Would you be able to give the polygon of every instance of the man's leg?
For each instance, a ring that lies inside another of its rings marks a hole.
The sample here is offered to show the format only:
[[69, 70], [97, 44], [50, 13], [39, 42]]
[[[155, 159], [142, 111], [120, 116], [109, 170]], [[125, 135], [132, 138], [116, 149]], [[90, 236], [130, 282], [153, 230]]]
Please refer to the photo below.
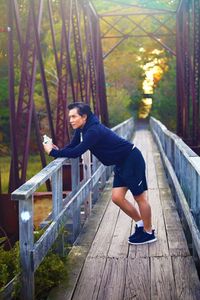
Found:
[[157, 239], [155, 235], [155, 231], [153, 229], [152, 231], [151, 214], [151, 208], [148, 202], [147, 196], [147, 192], [145, 191], [139, 195], [134, 197], [138, 205], [142, 220], [143, 220], [144, 228], [145, 229], [139, 233], [141, 234], [135, 235], [134, 234], [130, 237], [129, 238], [129, 243], [135, 245], [145, 244], [155, 242]]
[[136, 222], [141, 220], [141, 216], [137, 209], [134, 207], [132, 203], [131, 203], [127, 200], [125, 198], [126, 193], [128, 189], [125, 187], [116, 187], [112, 189], [112, 201], [117, 205], [129, 216]]
[[152, 218], [151, 212], [151, 208], [148, 201], [147, 197], [147, 193], [145, 190], [143, 193], [137, 196], [134, 196], [134, 198], [136, 201], [138, 205], [141, 217], [141, 218], [143, 221], [144, 225], [144, 229], [145, 231], [150, 233], [152, 230], [152, 222], [151, 218]]

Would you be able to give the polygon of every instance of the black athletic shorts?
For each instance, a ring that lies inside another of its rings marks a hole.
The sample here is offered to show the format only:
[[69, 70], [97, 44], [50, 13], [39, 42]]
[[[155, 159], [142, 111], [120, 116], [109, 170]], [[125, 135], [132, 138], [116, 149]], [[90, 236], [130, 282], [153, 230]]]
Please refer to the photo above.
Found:
[[114, 167], [114, 175], [113, 188], [118, 187], [126, 187], [130, 190], [133, 195], [139, 195], [148, 189], [146, 180], [145, 169], [145, 162], [141, 152], [140, 151], [137, 147], [134, 147], [131, 152], [123, 163]]

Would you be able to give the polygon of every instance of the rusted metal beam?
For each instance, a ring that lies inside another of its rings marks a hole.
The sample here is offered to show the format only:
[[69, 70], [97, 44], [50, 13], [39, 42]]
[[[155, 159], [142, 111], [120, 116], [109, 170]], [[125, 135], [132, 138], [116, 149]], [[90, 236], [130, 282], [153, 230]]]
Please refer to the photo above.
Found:
[[[31, 125], [33, 108], [33, 96], [35, 80], [36, 68], [36, 52], [34, 32], [33, 9], [31, 3], [29, 9], [29, 14], [27, 26], [26, 39], [24, 44], [23, 57], [21, 76], [19, 91], [18, 105], [15, 119], [17, 131], [16, 133], [17, 139], [17, 143], [18, 154], [17, 158], [18, 162], [19, 184], [25, 183], [26, 177], [26, 172], [27, 168], [30, 138]], [[39, 31], [41, 22], [43, 1], [41, 0], [39, 3], [37, 25], [37, 30]]]
[[80, 26], [77, 3], [77, 0], [73, 0], [72, 3], [72, 24], [73, 32], [74, 42], [76, 57], [77, 66], [78, 76], [78, 80], [80, 87], [80, 89], [81, 101], [86, 102], [86, 92], [85, 75], [85, 71], [83, 57], [82, 43], [81, 39]]
[[200, 39], [199, 20], [200, 16], [199, 11], [200, 5], [198, 0], [187, 1], [181, 1], [177, 11], [176, 41], [177, 53], [177, 67], [176, 65], [177, 77], [177, 133], [195, 150], [200, 154], [200, 129], [199, 127], [200, 111], [199, 105], [200, 97], [199, 91], [200, 85], [199, 79], [200, 75], [200, 55], [199, 57]]
[[15, 122], [15, 100], [14, 81], [15, 77], [14, 76], [14, 59], [13, 38], [13, 31], [14, 27], [13, 24], [14, 14], [13, 1], [9, 0], [8, 21], [8, 55], [9, 66], [8, 70], [9, 72], [8, 76], [9, 80], [9, 98], [10, 120], [10, 129], [11, 151], [11, 156], [12, 156], [10, 169], [9, 188], [9, 192], [13, 191], [15, 188], [19, 186], [19, 179], [18, 164], [17, 143], [16, 133], [17, 129]]
[[[107, 13], [99, 14], [99, 16], [100, 18], [105, 17], [109, 17], [124, 16], [124, 17], [131, 16], [149, 15], [152, 16], [159, 15], [163, 15], [167, 14], [168, 16], [169, 12], [167, 11], [165, 11], [161, 13], [162, 12], [154, 11], [150, 12], [146, 11], [148, 12], [140, 11], [142, 12], [133, 12], [125, 13], [121, 12], [120, 14], [120, 12], [114, 13], [110, 12], [112, 13]], [[172, 12], [170, 13], [175, 15], [176, 12]]]
[[[74, 81], [73, 79], [71, 63], [70, 56], [70, 38], [71, 6], [71, 0], [68, 1], [67, 3], [62, 0], [61, 1], [61, 6], [60, 6], [62, 22], [61, 45], [59, 68], [58, 80], [59, 78], [58, 87], [57, 108], [56, 127], [57, 145], [62, 148], [70, 140], [69, 131], [67, 123], [68, 123], [67, 109], [69, 93], [70, 93], [70, 87], [73, 100], [75, 101]], [[68, 11], [67, 9], [67, 5], [68, 3]]]
[[94, 42], [95, 48], [95, 52], [96, 68], [97, 76], [98, 88], [99, 102], [101, 119], [102, 123], [103, 123], [108, 126], [109, 124], [108, 112], [107, 101], [106, 92], [105, 81], [105, 77], [103, 61], [103, 54], [102, 49], [100, 27], [98, 14], [96, 12], [92, 4], [93, 3], [89, 3], [89, 8], [91, 12], [92, 16], [93, 24], [92, 28], [93, 32], [93, 36], [95, 40]]
[[[34, 26], [35, 42], [37, 54], [38, 63], [39, 63], [41, 77], [42, 85], [46, 107], [49, 125], [50, 132], [53, 142], [56, 143], [56, 138], [51, 112], [50, 99], [48, 90], [46, 77], [45, 72], [44, 64], [42, 54], [41, 46], [40, 42], [39, 33], [37, 26], [37, 21], [36, 19], [34, 5], [33, 7], [32, 5], [33, 22]], [[37, 118], [34, 118], [35, 122], [35, 127], [39, 130], [38, 122]], [[44, 151], [40, 152], [42, 157], [43, 165], [45, 162], [45, 158], [43, 154], [42, 156], [42, 152], [44, 153]], [[42, 149], [42, 143], [41, 139], [42, 138], [38, 139], [38, 142], [40, 141], [40, 149]], [[37, 134], [38, 138], [39, 138], [39, 132], [37, 132]], [[35, 117], [36, 116], [36, 112], [34, 112]], [[44, 167], [46, 165], [45, 163]], [[33, 5], [33, 1], [32, 4]]]
[[146, 9], [147, 10], [152, 10], [156, 11], [155, 10], [160, 12], [175, 13], [175, 11], [174, 10], [166, 9], [152, 8], [148, 6], [145, 7], [145, 6], [127, 3], [121, 1], [107, 0], [107, 2], [110, 2], [116, 4], [120, 4], [120, 5], [132, 8], [140, 8], [144, 10]]
[[194, 23], [193, 30], [194, 30], [193, 34], [194, 38], [193, 37], [194, 43], [193, 41], [194, 53], [194, 66], [193, 70], [194, 74], [193, 79], [194, 77], [194, 88], [193, 109], [193, 119], [192, 134], [193, 144], [197, 146], [200, 146], [200, 124], [199, 126], [200, 120], [200, 90], [199, 92], [200, 86], [200, 55], [199, 51], [200, 47], [200, 28], [199, 30], [200, 24], [200, 5], [199, 1], [195, 0], [193, 0], [193, 21], [194, 19], [193, 25]]
[[108, 57], [108, 55], [112, 53], [120, 44], [126, 40], [129, 36], [124, 36], [126, 35], [122, 36], [122, 39], [121, 37], [120, 41], [117, 42], [108, 52], [103, 55], [103, 59], [106, 59], [104, 58]]

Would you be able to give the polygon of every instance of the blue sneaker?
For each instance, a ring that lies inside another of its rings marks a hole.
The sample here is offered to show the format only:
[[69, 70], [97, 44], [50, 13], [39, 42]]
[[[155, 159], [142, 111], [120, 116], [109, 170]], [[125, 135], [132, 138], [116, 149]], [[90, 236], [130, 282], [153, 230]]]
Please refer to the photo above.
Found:
[[152, 230], [152, 233], [150, 234], [144, 231], [139, 233], [136, 237], [130, 238], [129, 239], [129, 244], [138, 245], [150, 243], [155, 242], [157, 239], [155, 235], [155, 230]]
[[143, 233], [144, 227], [143, 226], [139, 227], [138, 226], [136, 223], [135, 227], [135, 231], [129, 238], [129, 240], [134, 238], [138, 236], [142, 231]]

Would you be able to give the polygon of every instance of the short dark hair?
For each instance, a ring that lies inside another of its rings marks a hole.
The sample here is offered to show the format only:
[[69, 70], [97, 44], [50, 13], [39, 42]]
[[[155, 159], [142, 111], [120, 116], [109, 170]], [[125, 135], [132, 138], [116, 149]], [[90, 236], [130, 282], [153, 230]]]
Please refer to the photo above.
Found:
[[76, 108], [79, 115], [82, 116], [85, 114], [85, 116], [86, 114], [88, 118], [92, 113], [91, 109], [89, 105], [83, 102], [75, 102], [68, 105], [68, 107], [69, 110]]

